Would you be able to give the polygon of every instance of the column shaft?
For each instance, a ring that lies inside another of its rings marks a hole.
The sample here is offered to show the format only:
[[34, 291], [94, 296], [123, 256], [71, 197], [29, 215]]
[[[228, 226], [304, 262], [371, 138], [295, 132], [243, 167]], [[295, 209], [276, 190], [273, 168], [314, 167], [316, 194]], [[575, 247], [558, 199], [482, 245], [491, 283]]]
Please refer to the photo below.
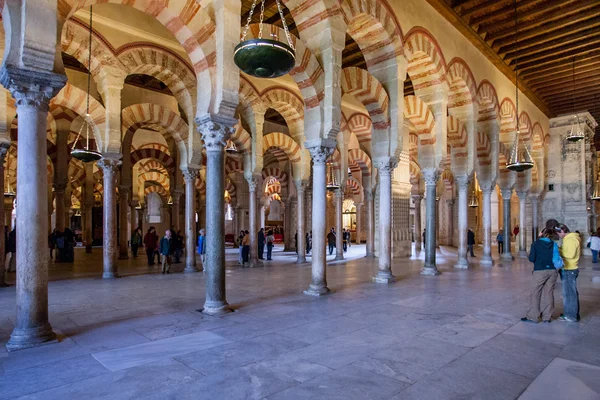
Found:
[[[195, 183], [199, 171], [195, 169], [188, 169], [183, 173], [185, 182], [185, 253], [186, 264], [184, 272], [197, 272], [196, 257], [196, 240], [195, 217], [196, 207], [195, 190], [196, 192]], [[174, 211], [177, 222], [179, 219], [179, 211]], [[224, 240], [224, 231], [221, 239]], [[224, 213], [224, 203], [222, 208]], [[179, 205], [179, 200], [177, 204]]]
[[313, 162], [313, 185], [312, 208], [312, 219], [313, 245], [311, 261], [312, 261], [312, 273], [311, 284], [304, 294], [318, 296], [328, 294], [330, 291], [327, 286], [326, 273], [326, 257], [325, 246], [326, 224], [326, 160], [334, 149], [327, 147], [318, 146], [309, 148]]
[[[0, 200], [0, 216], [4, 216], [4, 210], [5, 206], [3, 193], [5, 189], [4, 184], [5, 171], [4, 164], [5, 158], [9, 147], [9, 143], [2, 143], [0, 146], [0, 193], [2, 193], [2, 197]], [[0, 237], [0, 287], [4, 287], [8, 286], [5, 279], [6, 275], [5, 264], [6, 259], [5, 256], [5, 251], [6, 245], [4, 232], [1, 232]]]
[[491, 247], [492, 238], [491, 229], [491, 196], [493, 192], [493, 184], [492, 187], [483, 188], [482, 201], [482, 209], [483, 231], [483, 255], [479, 265], [490, 267], [494, 265], [494, 262], [492, 258]]
[[362, 204], [358, 203], [360, 204], [356, 204], [356, 219], [355, 236], [356, 236], [355, 243], [360, 245], [361, 241], [362, 229]]
[[55, 226], [57, 231], [64, 232], [65, 228], [65, 188], [57, 185], [55, 185], [54, 198], [55, 196]]
[[374, 218], [374, 209], [373, 202], [374, 196], [372, 192], [365, 190], [365, 198], [367, 209], [366, 208], [367, 218], [367, 224], [366, 257], [375, 257], [374, 240], [374, 231], [375, 227]]
[[504, 250], [501, 258], [505, 260], [513, 260], [511, 249], [511, 235], [512, 231], [511, 226], [511, 204], [512, 188], [510, 189], [503, 189], [502, 192], [503, 204], [504, 234]]
[[467, 259], [467, 254], [468, 208], [468, 188], [470, 181], [470, 177], [466, 176], [460, 176], [455, 178], [458, 188], [458, 243], [459, 241], [458, 250], [458, 259], [455, 268], [469, 268], [469, 263]]
[[519, 212], [519, 221], [520, 231], [518, 236], [519, 240], [519, 258], [528, 258], [528, 254], [526, 248], [526, 205], [528, 193], [519, 191], [518, 193], [520, 209]]
[[532, 207], [532, 243], [537, 239], [539, 232], [538, 210], [539, 198], [538, 196], [530, 196], [531, 203]]
[[335, 191], [335, 210], [336, 216], [335, 220], [336, 240], [336, 260], [344, 260], [343, 243], [343, 202], [344, 194], [341, 188]]
[[425, 260], [424, 266], [420, 273], [423, 275], [439, 275], [440, 273], [437, 268], [436, 263], [436, 226], [437, 212], [436, 189], [436, 185], [440, 174], [438, 170], [434, 169], [423, 170], [423, 174], [426, 184], [426, 211]]
[[393, 282], [395, 278], [392, 273], [391, 268], [391, 248], [392, 244], [391, 235], [392, 231], [391, 216], [391, 203], [392, 199], [391, 194], [391, 175], [396, 165], [395, 160], [387, 160], [384, 162], [380, 162], [377, 167], [379, 172], [379, 247], [378, 273], [373, 277], [373, 281], [379, 283], [388, 283]]
[[451, 199], [446, 201], [447, 208], [448, 212], [448, 243], [446, 243], [450, 246], [454, 246], [454, 239], [453, 241], [454, 235], [454, 207], [453, 209], [454, 203], [454, 199]]
[[297, 251], [297, 259], [296, 263], [300, 264], [306, 262], [305, 222], [305, 184], [301, 181], [296, 182], [297, 198], [297, 242], [298, 246]]
[[414, 229], [415, 251], [420, 252], [422, 248], [422, 239], [421, 216], [421, 202], [423, 196], [419, 195], [412, 196], [414, 204]]
[[118, 259], [128, 259], [128, 233], [127, 229], [128, 221], [128, 216], [127, 214], [129, 206], [129, 193], [130, 187], [122, 185], [123, 186], [119, 186], [119, 255]]
[[117, 264], [117, 256], [116, 201], [116, 174], [119, 163], [117, 159], [104, 158], [98, 162], [98, 166], [103, 170], [103, 278], [108, 279], [118, 277]]
[[249, 220], [250, 242], [249, 267], [260, 267], [264, 265], [258, 257], [258, 229], [257, 225], [258, 221], [257, 210], [258, 208], [257, 193], [260, 193], [259, 186], [260, 188], [260, 181], [259, 177], [253, 177], [248, 180], [249, 190]]

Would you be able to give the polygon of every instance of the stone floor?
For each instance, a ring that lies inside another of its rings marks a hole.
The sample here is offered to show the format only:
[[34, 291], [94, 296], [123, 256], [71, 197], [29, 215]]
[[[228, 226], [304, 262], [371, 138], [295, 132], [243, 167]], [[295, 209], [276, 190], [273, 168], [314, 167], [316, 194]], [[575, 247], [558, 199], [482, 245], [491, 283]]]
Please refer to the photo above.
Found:
[[[579, 281], [583, 321], [577, 323], [526, 324], [518, 321], [527, 307], [531, 265], [522, 260], [485, 269], [475, 265], [469, 270], [454, 270], [455, 250], [442, 248], [438, 257], [443, 274], [434, 278], [418, 275], [422, 257], [394, 262], [394, 272], [400, 280], [390, 285], [370, 283], [377, 261], [363, 258], [364, 246], [353, 246], [345, 261], [329, 262], [328, 281], [335, 294], [320, 299], [302, 295], [310, 280], [310, 264], [296, 266], [293, 254], [280, 252], [264, 268], [243, 269], [235, 265], [236, 250], [228, 250], [227, 288], [229, 301], [237, 311], [220, 318], [199, 314], [204, 295], [204, 273], [162, 275], [144, 265], [143, 258], [119, 262], [122, 279], [100, 280], [101, 254], [98, 248], [91, 256], [77, 251], [75, 265], [54, 264], [50, 270], [49, 301], [51, 323], [61, 338], [59, 343], [9, 354], [0, 346], [0, 398], [55, 399], [343, 399], [600, 399], [600, 284], [593, 284], [591, 264], [586, 260]], [[14, 320], [15, 288], [0, 289], [0, 344], [8, 339]], [[559, 283], [555, 316], [562, 310]]]

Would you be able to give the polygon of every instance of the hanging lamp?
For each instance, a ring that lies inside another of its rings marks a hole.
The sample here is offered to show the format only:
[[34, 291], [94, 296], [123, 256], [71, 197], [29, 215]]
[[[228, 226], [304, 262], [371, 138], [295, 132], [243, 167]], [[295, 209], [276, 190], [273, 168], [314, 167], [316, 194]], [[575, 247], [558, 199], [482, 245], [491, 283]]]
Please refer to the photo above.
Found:
[[591, 197], [591, 200], [600, 201], [600, 177], [599, 175], [599, 179], [597, 179], [594, 186], [594, 190]]
[[476, 208], [479, 207], [478, 199], [477, 197], [475, 188], [474, 187], [473, 191], [468, 207], [472, 208]]
[[585, 138], [585, 135], [580, 125], [580, 121], [577, 113], [575, 109], [575, 57], [573, 57], [572, 66], [572, 86], [573, 84], [572, 93], [572, 106], [575, 119], [572, 124], [569, 132], [566, 137], [566, 140], [572, 142], [576, 142]]
[[268, 39], [263, 39], [262, 34], [264, 14], [265, 0], [261, 0], [260, 18], [258, 38], [246, 40], [247, 35], [253, 14], [258, 0], [254, 0], [251, 7], [245, 28], [244, 28], [241, 41], [235, 48], [234, 53], [234, 62], [244, 73], [259, 78], [274, 78], [282, 76], [290, 72], [295, 67], [295, 50], [281, 6], [280, 0], [275, 0], [285, 33], [288, 44], [276, 40]]
[[[90, 146], [90, 135], [93, 135], [95, 124], [89, 114], [91, 79], [91, 71], [92, 27], [92, 6], [90, 6], [89, 28], [88, 67], [87, 85], [86, 108], [86, 112], [83, 118], [83, 121], [76, 138], [71, 151], [71, 156], [85, 163], [97, 161], [101, 159], [102, 157], [100, 153], [91, 149]], [[84, 149], [77, 149], [76, 146], [85, 128], [86, 145]]]
[[[515, 138], [512, 146], [508, 163], [506, 168], [512, 171], [521, 172], [533, 168], [534, 164], [528, 148], [520, 139], [519, 118], [519, 106], [518, 79], [518, 54], [515, 56], [515, 76], [516, 110], [516, 129]], [[518, 53], [518, 12], [517, 3], [515, 0], [514, 4], [515, 18], [515, 47]]]
[[225, 149], [224, 149], [226, 153], [237, 153], [238, 151], [236, 146], [234, 142], [230, 139], [228, 139], [226, 143]]
[[333, 164], [331, 161], [327, 161], [326, 166], [326, 189], [330, 191], [334, 191], [340, 188], [340, 185], [337, 178]]
[[167, 204], [169, 205], [173, 205], [173, 201], [172, 196], [169, 196], [168, 201], [167, 199]]
[[10, 171], [8, 168], [10, 166], [7, 166], [7, 186], [6, 190], [4, 192], [4, 196], [8, 198], [12, 198], [16, 197], [16, 193], [13, 189], [10, 180]]

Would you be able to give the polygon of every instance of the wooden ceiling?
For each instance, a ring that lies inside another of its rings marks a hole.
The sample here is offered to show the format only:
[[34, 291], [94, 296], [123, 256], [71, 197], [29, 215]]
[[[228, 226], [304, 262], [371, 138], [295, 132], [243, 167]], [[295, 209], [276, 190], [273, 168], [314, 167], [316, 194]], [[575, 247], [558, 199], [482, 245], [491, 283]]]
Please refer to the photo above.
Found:
[[[586, 109], [600, 122], [600, 0], [517, 0], [518, 37], [515, 33], [515, 0], [426, 0], [447, 19], [493, 62], [498, 68], [514, 81], [514, 70], [518, 60], [519, 81], [523, 92], [550, 117]], [[596, 129], [596, 147], [600, 144], [600, 129]]]

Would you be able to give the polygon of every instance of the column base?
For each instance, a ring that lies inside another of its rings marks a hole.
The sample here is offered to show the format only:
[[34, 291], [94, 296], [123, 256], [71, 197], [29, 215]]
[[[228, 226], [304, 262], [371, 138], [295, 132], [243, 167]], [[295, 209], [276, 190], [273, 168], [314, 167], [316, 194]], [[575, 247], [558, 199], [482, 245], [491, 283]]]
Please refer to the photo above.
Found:
[[424, 266], [420, 272], [421, 275], [428, 276], [436, 276], [441, 274], [441, 273], [434, 264], [433, 266]]
[[528, 259], [528, 255], [527, 251], [523, 250], [521, 250], [520, 252], [519, 250], [518, 257], [524, 259]]
[[394, 282], [396, 279], [391, 272], [387, 271], [379, 271], [376, 275], [372, 277], [372, 281], [375, 283], [384, 283], [388, 284]]
[[294, 263], [298, 264], [302, 264], [307, 262], [305, 256], [298, 256], [296, 262]]
[[228, 303], [224, 302], [205, 302], [203, 309], [201, 311], [202, 313], [213, 316], [218, 315], [223, 315], [228, 313], [233, 312], [233, 309], [229, 307]]
[[118, 260], [125, 260], [129, 259], [129, 258], [128, 254], [121, 254], [118, 256]]
[[342, 254], [336, 254], [335, 260], [337, 261], [340, 260], [344, 260], [344, 255]]
[[117, 272], [103, 272], [102, 278], [105, 279], [114, 279], [119, 277]]
[[9, 340], [6, 344], [6, 349], [10, 352], [25, 349], [58, 342], [56, 335], [53, 331], [49, 323], [47, 323], [41, 327], [24, 329], [15, 328], [12, 332]]
[[192, 265], [187, 265], [184, 270], [184, 273], [192, 273], [199, 272], [199, 271], [196, 266]]
[[465, 259], [459, 259], [455, 265], [454, 264], [454, 268], [461, 269], [468, 269], [470, 266], [469, 262]]
[[332, 293], [330, 289], [328, 287], [324, 286], [316, 286], [311, 284], [308, 289], [303, 292], [306, 295], [314, 296], [318, 297], [328, 295]]
[[492, 267], [494, 264], [494, 260], [490, 257], [492, 256], [486, 256], [484, 255], [480, 261], [480, 266], [488, 267]]
[[254, 261], [250, 261], [244, 264], [244, 267], [253, 268], [255, 268], [264, 267], [264, 263], [260, 260], [256, 260]]
[[514, 261], [514, 256], [513, 258], [512, 253], [502, 253], [500, 257], [502, 260], [507, 261]]
[[375, 254], [373, 253], [367, 252], [366, 256], [364, 257], [367, 258], [376, 258]]

